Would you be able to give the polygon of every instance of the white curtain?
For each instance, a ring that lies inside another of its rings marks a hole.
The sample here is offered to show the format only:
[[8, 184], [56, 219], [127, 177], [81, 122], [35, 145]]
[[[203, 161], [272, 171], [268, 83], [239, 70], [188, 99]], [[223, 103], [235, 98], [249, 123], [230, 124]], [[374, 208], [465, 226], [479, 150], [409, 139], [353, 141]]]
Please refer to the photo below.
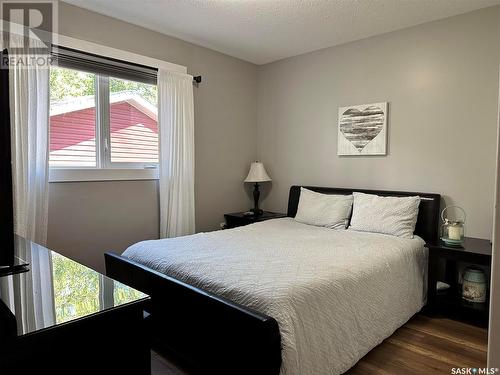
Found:
[[186, 235], [194, 233], [195, 229], [194, 184], [194, 117], [192, 76], [167, 71], [159, 70], [158, 75], [158, 113], [160, 148], [159, 184], [160, 206], [160, 234], [162, 238]]
[[30, 241], [18, 240], [16, 245], [21, 258], [28, 262], [31, 272], [22, 273], [20, 277], [14, 277], [4, 278], [0, 286], [0, 296], [12, 312], [15, 312], [22, 317], [16, 321], [19, 329], [23, 332], [27, 332], [49, 326], [56, 323], [56, 319], [53, 289], [47, 286], [53, 285], [52, 252]]
[[[13, 182], [14, 202], [14, 228], [16, 233], [26, 238], [42, 245], [46, 245], [48, 213], [48, 163], [49, 99], [49, 69], [46, 65], [40, 66], [36, 65], [29, 67], [18, 65], [9, 66], [9, 81], [12, 145]], [[9, 57], [22, 58], [21, 55], [10, 54]]]

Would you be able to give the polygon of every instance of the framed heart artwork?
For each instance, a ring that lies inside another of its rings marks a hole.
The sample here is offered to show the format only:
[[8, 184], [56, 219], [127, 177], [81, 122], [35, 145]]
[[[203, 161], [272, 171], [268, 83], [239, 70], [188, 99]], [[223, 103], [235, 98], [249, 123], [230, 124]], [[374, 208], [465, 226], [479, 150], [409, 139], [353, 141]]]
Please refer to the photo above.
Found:
[[345, 107], [340, 107], [338, 117], [338, 155], [344, 156], [367, 155], [387, 155], [387, 116], [388, 102], [375, 103]]

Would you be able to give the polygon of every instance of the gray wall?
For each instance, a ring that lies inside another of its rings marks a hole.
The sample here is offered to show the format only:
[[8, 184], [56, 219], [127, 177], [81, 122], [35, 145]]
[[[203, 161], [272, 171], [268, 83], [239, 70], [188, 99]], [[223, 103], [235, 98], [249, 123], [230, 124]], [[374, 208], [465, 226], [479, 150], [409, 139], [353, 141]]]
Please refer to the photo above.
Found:
[[[491, 239], [492, 228], [495, 164], [499, 54], [499, 8], [495, 7], [279, 61], [259, 67], [258, 84], [258, 156], [265, 164], [274, 182], [264, 203], [264, 208], [285, 211], [289, 185], [296, 184], [435, 192], [444, 194], [446, 204], [460, 204], [468, 212], [468, 235]], [[388, 155], [384, 157], [337, 157], [337, 113], [339, 106], [389, 101]]]
[[98, 269], [103, 270], [103, 252], [109, 250], [116, 250], [121, 251], [131, 244], [141, 240], [158, 238], [158, 230], [159, 214], [157, 181], [116, 181], [94, 182], [50, 183], [48, 246], [71, 258]]
[[[203, 76], [203, 82], [194, 90], [195, 112], [195, 163], [196, 225], [197, 231], [215, 230], [223, 219], [223, 213], [245, 209], [251, 205], [242, 182], [248, 172], [249, 164], [256, 158], [256, 133], [257, 69], [253, 64], [158, 33], [60, 2], [59, 13], [59, 30], [61, 34], [117, 48], [187, 66], [189, 73]], [[103, 252], [110, 249], [122, 251], [130, 244], [140, 240], [158, 237], [158, 197], [156, 183], [151, 181], [50, 183], [48, 245], [64, 254], [68, 254], [97, 269], [103, 270]]]

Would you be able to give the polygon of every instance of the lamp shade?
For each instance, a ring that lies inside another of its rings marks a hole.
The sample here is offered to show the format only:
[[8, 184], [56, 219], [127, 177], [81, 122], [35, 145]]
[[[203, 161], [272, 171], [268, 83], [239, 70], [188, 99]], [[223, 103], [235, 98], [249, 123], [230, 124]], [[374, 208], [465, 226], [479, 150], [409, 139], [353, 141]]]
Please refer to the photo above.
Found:
[[262, 182], [271, 181], [271, 179], [267, 173], [262, 162], [252, 162], [251, 165], [248, 175], [244, 181], [245, 182], [255, 183]]

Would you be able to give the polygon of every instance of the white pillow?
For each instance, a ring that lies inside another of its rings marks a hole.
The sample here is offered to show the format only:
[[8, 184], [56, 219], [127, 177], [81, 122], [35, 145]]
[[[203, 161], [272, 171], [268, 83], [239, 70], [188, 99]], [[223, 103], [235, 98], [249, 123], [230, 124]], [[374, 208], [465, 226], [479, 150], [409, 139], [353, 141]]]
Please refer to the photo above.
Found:
[[318, 193], [301, 187], [300, 197], [296, 216], [295, 220], [302, 223], [336, 229], [346, 229], [351, 210], [353, 199], [352, 195], [334, 195]]
[[413, 233], [415, 229], [420, 201], [420, 196], [404, 197], [383, 197], [375, 195], [353, 192], [353, 214], [350, 223], [349, 229], [386, 234], [407, 238], [413, 238]]

